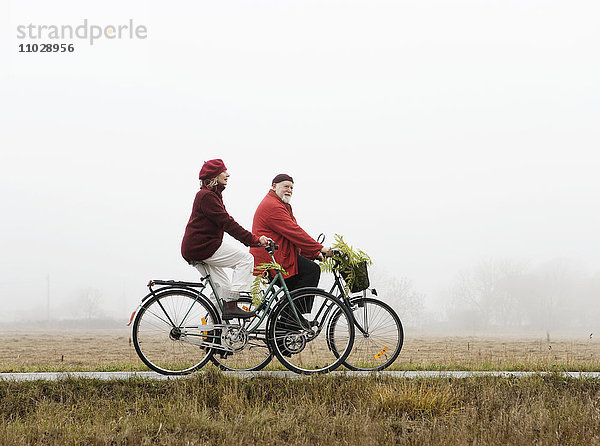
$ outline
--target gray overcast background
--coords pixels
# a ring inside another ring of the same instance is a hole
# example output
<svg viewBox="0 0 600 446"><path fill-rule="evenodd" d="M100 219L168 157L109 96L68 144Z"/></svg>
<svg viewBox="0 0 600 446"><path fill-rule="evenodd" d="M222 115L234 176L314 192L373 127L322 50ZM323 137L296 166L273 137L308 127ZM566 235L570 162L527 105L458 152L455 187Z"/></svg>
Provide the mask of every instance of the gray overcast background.
<svg viewBox="0 0 600 446"><path fill-rule="evenodd" d="M85 288L101 293L105 313L126 319L143 295L148 278L195 280L199 276L179 255L180 242L198 184L197 175L204 159L223 158L232 177L224 196L228 211L244 226L250 229L253 213L275 174L286 171L296 179L293 205L300 224L311 233L343 234L348 242L368 252L390 274L409 278L433 310L443 305L445 293L460 272L488 258L514 259L535 265L561 258L591 273L600 271L599 149L600 137L600 4L596 1L377 1L117 1L3 1L0 7L1 53L0 76L0 195L2 214L0 221L0 320L45 317L49 278L52 317L70 313ZM80 25L84 19L96 25L142 24L148 28L147 40L65 41L76 45L74 54L18 54L18 44L42 42L17 40L18 25Z"/></svg>

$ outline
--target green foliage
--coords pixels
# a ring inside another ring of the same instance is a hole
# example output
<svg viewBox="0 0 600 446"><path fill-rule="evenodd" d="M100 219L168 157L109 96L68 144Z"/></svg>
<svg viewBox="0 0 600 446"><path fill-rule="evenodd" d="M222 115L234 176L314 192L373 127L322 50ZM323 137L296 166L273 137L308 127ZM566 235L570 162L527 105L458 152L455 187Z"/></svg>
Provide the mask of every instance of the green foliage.
<svg viewBox="0 0 600 446"><path fill-rule="evenodd" d="M281 265L275 262L269 262L267 263L262 263L254 268L254 271L260 275L256 275L250 289L250 293L252 297L252 302L254 306L260 305L264 298L264 291L269 283L269 277L268 270L276 270L281 272L284 276L288 274Z"/></svg>
<svg viewBox="0 0 600 446"><path fill-rule="evenodd" d="M346 243L341 235L335 234L333 247L336 251L333 257L324 259L321 263L321 270L325 272L333 272L334 269L340 272L346 281L345 288L346 294L349 294L355 283L360 279L359 275L365 273L361 273L360 265L364 262L367 266L372 264L372 260L364 251L357 249Z"/></svg>

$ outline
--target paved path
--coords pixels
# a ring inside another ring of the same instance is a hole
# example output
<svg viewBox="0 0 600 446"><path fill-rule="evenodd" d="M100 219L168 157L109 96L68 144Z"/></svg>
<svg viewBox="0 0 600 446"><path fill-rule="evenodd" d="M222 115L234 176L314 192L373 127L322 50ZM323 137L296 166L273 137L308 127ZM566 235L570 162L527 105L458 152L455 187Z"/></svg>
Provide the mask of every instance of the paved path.
<svg viewBox="0 0 600 446"><path fill-rule="evenodd" d="M182 376L167 376L152 372L71 372L67 373L61 372L41 372L39 373L0 373L0 380L24 381L41 380L58 380L70 377L109 380L136 378L159 379L180 379ZM406 378L465 378L479 376L522 377L532 376L546 373L542 372L518 372L496 371L392 371L378 372L379 375ZM225 372L233 376L248 378L262 376L267 376L291 378L301 378L308 375L300 375L287 371L261 371L259 372ZM587 378L600 379L600 372L561 372L561 376L576 378ZM370 376L371 372L336 371L331 373L332 375L357 376Z"/></svg>

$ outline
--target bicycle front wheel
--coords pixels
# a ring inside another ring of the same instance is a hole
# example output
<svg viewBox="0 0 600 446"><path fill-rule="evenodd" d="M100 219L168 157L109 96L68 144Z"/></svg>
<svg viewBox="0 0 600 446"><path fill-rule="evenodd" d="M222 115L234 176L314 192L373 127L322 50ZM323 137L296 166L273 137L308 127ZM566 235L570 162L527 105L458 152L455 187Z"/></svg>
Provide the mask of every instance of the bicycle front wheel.
<svg viewBox="0 0 600 446"><path fill-rule="evenodd" d="M352 350L344 362L345 366L354 371L376 371L385 369L396 360L403 346L404 334L401 322L395 311L387 304L377 299L363 296L349 299L356 327L356 333ZM332 320L332 327L335 331L335 326L338 322L337 314ZM345 324L343 317L338 323ZM333 344L334 349L337 349L337 345Z"/></svg>
<svg viewBox="0 0 600 446"><path fill-rule="evenodd" d="M354 328L349 311L338 298L323 290L315 288L303 288L291 293L292 306L287 298L283 298L273 311L269 320L268 338L273 352L281 363L288 369L297 373L308 374L329 372L340 366L350 352L354 339ZM331 320L336 315L336 326L331 329ZM335 344L335 350L331 348Z"/></svg>
<svg viewBox="0 0 600 446"><path fill-rule="evenodd" d="M167 375L181 375L190 373L202 367L209 360L213 350L207 344L212 343L220 336L213 326L220 321L211 304L201 296L185 290L168 290L149 299L142 305L135 318L133 326L133 340L136 351L143 362L150 368L159 373Z"/></svg>
<svg viewBox="0 0 600 446"><path fill-rule="evenodd" d="M266 336L266 322L264 322L251 333L248 333L248 341L245 347L241 350L232 353L216 350L212 357L213 363L223 370L230 371L258 371L263 369L272 360L272 354L269 347ZM242 296L238 301L238 305L246 311L253 311L255 308L250 297Z"/></svg>

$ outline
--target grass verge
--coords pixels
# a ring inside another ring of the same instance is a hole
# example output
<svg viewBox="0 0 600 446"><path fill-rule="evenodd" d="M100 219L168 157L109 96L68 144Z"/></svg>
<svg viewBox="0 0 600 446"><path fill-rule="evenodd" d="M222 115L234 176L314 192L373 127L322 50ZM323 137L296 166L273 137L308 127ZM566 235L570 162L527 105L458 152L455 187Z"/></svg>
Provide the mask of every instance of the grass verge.
<svg viewBox="0 0 600 446"><path fill-rule="evenodd" d="M69 378L54 382L39 381L29 382L0 381L0 444L91 444L95 445L156 444L172 445L249 444L275 445L354 444L368 445L389 444L448 445L465 444L600 444L600 381L565 378L555 374L526 378L406 379L377 376L358 378L343 376L314 376L291 380L271 377L235 378L211 369L205 373L178 380L162 381L135 379L112 381Z"/></svg>

